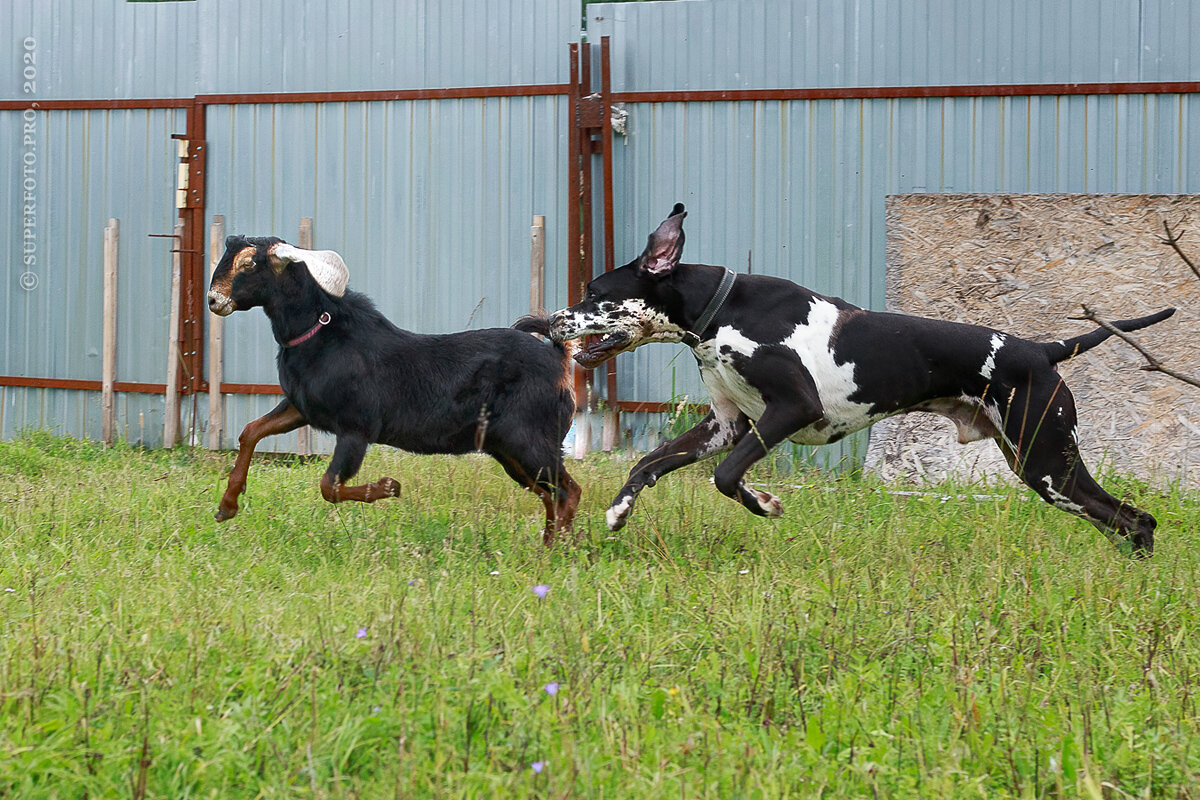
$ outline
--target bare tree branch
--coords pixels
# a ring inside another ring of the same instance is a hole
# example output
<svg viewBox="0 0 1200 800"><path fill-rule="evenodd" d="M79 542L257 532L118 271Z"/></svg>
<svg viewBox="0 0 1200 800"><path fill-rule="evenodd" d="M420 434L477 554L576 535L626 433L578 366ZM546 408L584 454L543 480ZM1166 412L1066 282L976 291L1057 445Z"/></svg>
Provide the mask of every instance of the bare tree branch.
<svg viewBox="0 0 1200 800"><path fill-rule="evenodd" d="M1071 318L1087 320L1108 331L1123 340L1135 349L1146 359L1147 363L1140 369L1160 372L1189 385L1200 388L1200 379L1193 378L1177 372L1165 366L1130 335L1097 316L1089 306L1082 304L1082 316Z"/></svg>
<svg viewBox="0 0 1200 800"><path fill-rule="evenodd" d="M1161 242L1172 247L1184 262L1199 279L1200 277L1200 269L1184 252L1180 247L1179 242L1185 232L1182 230L1177 234L1172 231L1167 221L1163 220L1163 226L1166 233L1166 238L1160 238Z"/></svg>

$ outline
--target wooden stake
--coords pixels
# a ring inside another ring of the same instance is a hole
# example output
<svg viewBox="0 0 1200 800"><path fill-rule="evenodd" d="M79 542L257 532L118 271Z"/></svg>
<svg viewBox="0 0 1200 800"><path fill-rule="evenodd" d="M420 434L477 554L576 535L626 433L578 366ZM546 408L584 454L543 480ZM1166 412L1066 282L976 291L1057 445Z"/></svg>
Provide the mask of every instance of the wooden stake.
<svg viewBox="0 0 1200 800"><path fill-rule="evenodd" d="M182 248L183 238L183 223L175 224L172 242L172 278L170 300L169 331L165 403L163 447L168 448L173 447L178 443L180 427L180 406L179 383L180 353L180 307L182 254L178 251Z"/></svg>
<svg viewBox="0 0 1200 800"><path fill-rule="evenodd" d="M110 446L115 440L115 394L114 389L117 348L117 282L119 251L119 219L110 218L104 232L102 369L102 405L101 426L102 440Z"/></svg>
<svg viewBox="0 0 1200 800"><path fill-rule="evenodd" d="M223 378L223 330L224 318L210 313L208 336L209 415L208 424L208 449L219 450L222 444L224 418L223 397L220 388ZM210 280L224 251L225 228L223 215L214 215L209 238L209 251L211 255Z"/></svg>
<svg viewBox="0 0 1200 800"><path fill-rule="evenodd" d="M545 255L546 251L545 234L545 215L534 215L530 234L531 238L530 313L536 315L544 313Z"/></svg>
<svg viewBox="0 0 1200 800"><path fill-rule="evenodd" d="M303 217L300 222L298 233L297 246L302 249L313 250L313 218ZM306 425L297 430L297 455L312 455L312 435L311 428Z"/></svg>

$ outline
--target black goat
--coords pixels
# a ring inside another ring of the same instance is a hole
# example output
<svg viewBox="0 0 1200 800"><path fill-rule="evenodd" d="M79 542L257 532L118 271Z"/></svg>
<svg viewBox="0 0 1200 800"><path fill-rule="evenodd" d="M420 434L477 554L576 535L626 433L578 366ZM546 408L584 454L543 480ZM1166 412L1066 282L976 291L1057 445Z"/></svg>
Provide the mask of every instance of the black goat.
<svg viewBox="0 0 1200 800"><path fill-rule="evenodd" d="M286 399L268 414L246 425L239 439L239 452L216 517L220 522L236 515L254 447L265 436L288 432L306 424L337 435L334 453L320 484L322 496L330 502L353 501L371 502L398 494L399 484L390 477L357 486L344 485L358 471L370 443L383 443L416 453L464 453L478 450L493 456L516 482L539 495L546 507L545 544L572 524L582 490L564 468L561 444L575 410L569 349L539 341L528 333L548 331L545 319L525 318L512 329L492 329L426 336L398 329L362 294L346 291L348 271L336 252L301 250L277 238L230 236L211 282L208 300L210 311L221 316L262 305L280 347L277 357L279 380Z"/></svg>

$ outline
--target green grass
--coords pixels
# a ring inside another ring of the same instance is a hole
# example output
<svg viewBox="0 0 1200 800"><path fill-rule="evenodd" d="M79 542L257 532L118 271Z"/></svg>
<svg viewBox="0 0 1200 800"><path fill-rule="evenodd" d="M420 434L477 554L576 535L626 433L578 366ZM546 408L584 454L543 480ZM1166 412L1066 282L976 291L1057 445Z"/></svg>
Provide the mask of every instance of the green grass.
<svg viewBox="0 0 1200 800"><path fill-rule="evenodd" d="M1095 530L1015 489L993 488L994 502L893 495L868 476L756 475L786 501L782 520L757 519L713 490L706 466L679 471L642 495L630 526L615 536L603 529L603 513L629 462L602 458L571 466L585 489L578 544L545 551L538 543L542 506L484 458L417 458L377 448L362 476L399 478L403 496L373 505L329 506L316 490L323 460L256 459L240 516L220 526L211 518L233 456L192 451L146 452L32 434L0 448L0 797L941 798L1200 798L1200 569L1200 505L1196 492L1160 492L1128 480L1106 480L1160 520L1156 556L1146 563L1124 557Z"/></svg>

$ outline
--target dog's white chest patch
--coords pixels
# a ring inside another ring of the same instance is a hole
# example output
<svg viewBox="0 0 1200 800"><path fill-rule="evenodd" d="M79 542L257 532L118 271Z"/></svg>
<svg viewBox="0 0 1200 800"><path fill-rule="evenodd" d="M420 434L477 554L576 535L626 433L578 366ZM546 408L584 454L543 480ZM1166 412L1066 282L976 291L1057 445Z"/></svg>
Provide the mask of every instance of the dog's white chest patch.
<svg viewBox="0 0 1200 800"><path fill-rule="evenodd" d="M795 352L813 379L824 410L824 417L788 436L794 442L813 445L826 444L871 424L886 415L870 413L870 404L851 401L850 397L858 388L854 378L854 367L852 363L836 364L833 352L833 335L839 312L834 304L818 300L812 306L807 322L797 326L788 337L778 344ZM734 354L748 358L763 344L753 341L729 325L717 330L713 339L695 348L703 381L715 400L719 398L733 403L751 419L758 419L766 406L761 393L747 382L734 365Z"/></svg>
<svg viewBox="0 0 1200 800"><path fill-rule="evenodd" d="M716 333L713 339L700 345L694 349L700 368L702 380L712 396L715 405L719 406L724 402L731 403L752 419L758 419L766 406L760 393L750 385L733 365L733 354L749 358L760 345L730 326L722 326Z"/></svg>

